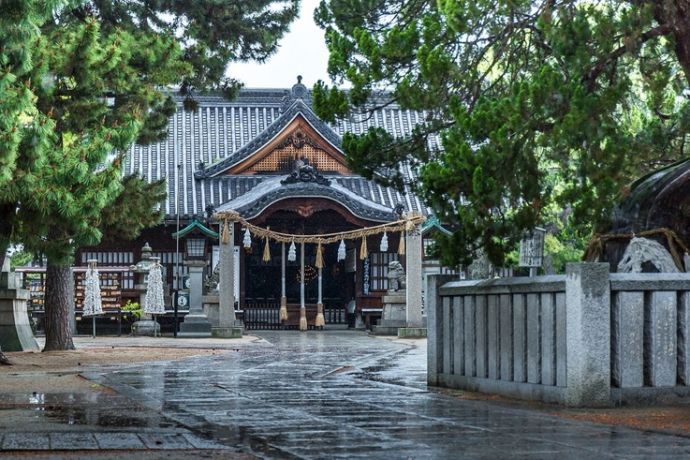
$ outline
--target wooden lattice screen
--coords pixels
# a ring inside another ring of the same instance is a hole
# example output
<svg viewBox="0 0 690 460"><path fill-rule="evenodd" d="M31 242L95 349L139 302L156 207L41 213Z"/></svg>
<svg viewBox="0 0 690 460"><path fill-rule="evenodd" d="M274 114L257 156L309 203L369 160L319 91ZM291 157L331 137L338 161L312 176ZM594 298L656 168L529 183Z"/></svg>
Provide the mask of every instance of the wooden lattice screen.
<svg viewBox="0 0 690 460"><path fill-rule="evenodd" d="M350 174L346 166L339 162L326 152L311 145L305 143L300 149L292 144L282 148L276 149L268 155L247 169L247 172L260 173L272 172L285 173L291 173L295 168L295 161L306 158L310 165L314 166L320 172L327 173Z"/></svg>

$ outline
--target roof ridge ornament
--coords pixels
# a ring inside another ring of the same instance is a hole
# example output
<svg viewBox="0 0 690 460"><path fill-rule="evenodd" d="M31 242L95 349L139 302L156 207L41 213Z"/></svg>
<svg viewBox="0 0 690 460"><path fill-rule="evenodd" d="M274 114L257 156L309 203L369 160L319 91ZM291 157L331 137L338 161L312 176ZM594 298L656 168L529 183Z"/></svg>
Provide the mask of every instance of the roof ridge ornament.
<svg viewBox="0 0 690 460"><path fill-rule="evenodd" d="M295 161L296 168L291 174L281 181L281 185L285 185L297 183L314 183L326 186L330 186L331 182L330 180L325 178L321 173L319 173L315 167L309 164L307 159L305 158Z"/></svg>
<svg viewBox="0 0 690 460"><path fill-rule="evenodd" d="M311 105L311 99L310 94L308 89L302 82L303 77L299 74L297 77L297 83L288 91L286 95L283 99L281 110L284 111L289 108L292 103L299 99L303 101L306 105Z"/></svg>

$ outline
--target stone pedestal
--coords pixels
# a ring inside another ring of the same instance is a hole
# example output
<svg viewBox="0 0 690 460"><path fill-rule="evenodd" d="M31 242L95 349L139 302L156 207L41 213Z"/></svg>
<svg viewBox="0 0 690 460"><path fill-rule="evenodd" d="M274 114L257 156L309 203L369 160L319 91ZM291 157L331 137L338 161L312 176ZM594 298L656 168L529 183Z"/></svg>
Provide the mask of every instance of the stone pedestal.
<svg viewBox="0 0 690 460"><path fill-rule="evenodd" d="M140 336L153 336L160 335L160 325L157 321L153 320L151 315L143 312L140 319L132 324L131 329L133 335ZM140 292L139 305L143 308L145 300L147 284L136 284L135 288Z"/></svg>
<svg viewBox="0 0 690 460"><path fill-rule="evenodd" d="M189 312L184 318L184 322L180 325L179 337L211 337L211 324L204 312L202 306L203 270L206 265L205 261L195 261L185 261L184 264L188 266L190 282L190 301Z"/></svg>
<svg viewBox="0 0 690 460"><path fill-rule="evenodd" d="M204 313L212 327L219 327L220 325L219 298L218 294L211 294L202 296L203 309Z"/></svg>
<svg viewBox="0 0 690 460"><path fill-rule="evenodd" d="M39 348L30 325L27 309L27 303L30 297L29 291L19 288L16 276L10 269L9 257L0 254L2 265L0 273L0 349L5 352L16 351L38 351Z"/></svg>
<svg viewBox="0 0 690 460"><path fill-rule="evenodd" d="M0 288L0 349L5 352L16 351L39 351L39 347L37 343L30 325L27 309L27 302L29 298L29 291L22 289L16 289Z"/></svg>
<svg viewBox="0 0 690 460"><path fill-rule="evenodd" d="M383 307L382 318L380 324L372 327L372 332L377 335L398 335L398 328L407 327L406 294L406 290L401 290L394 292L390 292L386 295L382 297Z"/></svg>

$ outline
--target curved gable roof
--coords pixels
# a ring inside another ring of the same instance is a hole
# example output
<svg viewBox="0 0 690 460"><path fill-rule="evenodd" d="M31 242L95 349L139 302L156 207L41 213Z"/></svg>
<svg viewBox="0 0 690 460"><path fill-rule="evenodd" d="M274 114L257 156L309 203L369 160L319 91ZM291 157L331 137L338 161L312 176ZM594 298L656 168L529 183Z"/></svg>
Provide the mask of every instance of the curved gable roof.
<svg viewBox="0 0 690 460"><path fill-rule="evenodd" d="M195 173L196 178L214 177L226 171L235 165L248 158L268 144L288 128L297 117L302 116L317 133L333 147L342 153L341 137L318 117L302 99L296 99L279 117L260 134L230 156L218 162Z"/></svg>
<svg viewBox="0 0 690 460"><path fill-rule="evenodd" d="M225 203L217 208L215 212L220 212L232 210L237 212L246 219L252 219L258 216L269 206L277 202L291 198L324 198L338 203L350 211L354 216L371 221L382 222L395 221L398 217L392 209L352 193L346 188L334 182L329 185L324 185L312 182L283 183L284 177L272 177L258 185L249 192Z"/></svg>

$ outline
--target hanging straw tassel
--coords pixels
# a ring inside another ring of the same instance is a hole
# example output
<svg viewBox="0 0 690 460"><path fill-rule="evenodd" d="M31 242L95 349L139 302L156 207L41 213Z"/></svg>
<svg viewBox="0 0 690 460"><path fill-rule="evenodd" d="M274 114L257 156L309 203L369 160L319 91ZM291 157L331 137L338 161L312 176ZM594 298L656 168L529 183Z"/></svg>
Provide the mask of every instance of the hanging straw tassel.
<svg viewBox="0 0 690 460"><path fill-rule="evenodd" d="M221 236L221 242L224 244L229 244L230 240L229 233L228 221L229 220L225 219L223 228Z"/></svg>
<svg viewBox="0 0 690 460"><path fill-rule="evenodd" d="M315 327L318 327L323 328L325 325L325 320L323 312L323 304L321 303L317 303L317 314L315 320Z"/></svg>
<svg viewBox="0 0 690 460"><path fill-rule="evenodd" d="M286 303L287 301L286 297L281 297L281 301L279 313L279 318L281 322L283 321L287 321L288 319L288 315Z"/></svg>
<svg viewBox="0 0 690 460"><path fill-rule="evenodd" d="M315 264L315 267L319 269L324 267L323 253L322 249L322 245L320 241L319 242L317 248Z"/></svg>
<svg viewBox="0 0 690 460"><path fill-rule="evenodd" d="M367 240L366 236L363 236L361 245L360 250L360 259L363 260L367 258L368 257Z"/></svg>
<svg viewBox="0 0 690 460"><path fill-rule="evenodd" d="M301 310L300 308L300 317L299 330L302 331L307 331L308 327L306 315L306 309L302 308Z"/></svg>
<svg viewBox="0 0 690 460"><path fill-rule="evenodd" d="M398 253L400 255L404 255L405 253L405 233L406 232L402 231L400 233L400 240L399 244Z"/></svg>
<svg viewBox="0 0 690 460"><path fill-rule="evenodd" d="M265 243L262 260L265 262L270 262L271 258L269 240L267 236L265 239Z"/></svg>

